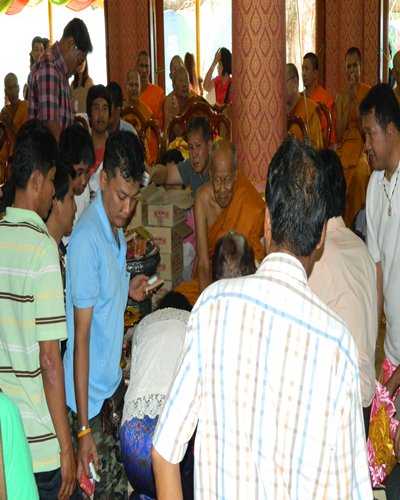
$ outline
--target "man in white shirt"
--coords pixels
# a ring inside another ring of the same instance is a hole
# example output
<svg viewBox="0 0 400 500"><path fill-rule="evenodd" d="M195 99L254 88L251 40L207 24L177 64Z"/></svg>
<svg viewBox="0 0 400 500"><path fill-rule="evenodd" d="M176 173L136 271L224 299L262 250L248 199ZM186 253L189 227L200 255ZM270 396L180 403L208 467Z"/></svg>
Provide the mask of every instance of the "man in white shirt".
<svg viewBox="0 0 400 500"><path fill-rule="evenodd" d="M317 152L309 145L293 139L283 144L274 157L268 171L266 194L265 236L267 255L255 275L215 282L203 292L192 311L181 361L154 435L152 455L158 498L182 498L179 477L179 465L189 440L197 426L195 445L195 498L363 498L372 499L362 418L356 348L347 327L308 287L307 277L325 237L327 176Z"/></svg>
<svg viewBox="0 0 400 500"><path fill-rule="evenodd" d="M384 311L386 319L385 354L389 361L396 366L400 364L400 309L398 300L400 287L400 247L398 243L400 234L400 186L398 185L400 152L400 109L393 91L388 84L379 84L371 89L360 105L360 112L366 140L365 145L370 165L373 170L368 187L366 206L367 230L367 244L373 259L376 264L377 276L378 306L378 321L380 321Z"/></svg>
<svg viewBox="0 0 400 500"><path fill-rule="evenodd" d="M346 195L346 185L341 163L336 153L330 150L323 150L319 153L324 164L329 181L329 189L327 195L328 212L327 233L323 250L319 260L315 263L309 279L309 284L311 288L326 305L336 312L349 328L357 347L362 401L366 436L368 432L371 404L375 391L375 354L377 334L377 304L376 273L375 266L367 247L364 242L349 229L345 225L342 215L344 211Z"/></svg>

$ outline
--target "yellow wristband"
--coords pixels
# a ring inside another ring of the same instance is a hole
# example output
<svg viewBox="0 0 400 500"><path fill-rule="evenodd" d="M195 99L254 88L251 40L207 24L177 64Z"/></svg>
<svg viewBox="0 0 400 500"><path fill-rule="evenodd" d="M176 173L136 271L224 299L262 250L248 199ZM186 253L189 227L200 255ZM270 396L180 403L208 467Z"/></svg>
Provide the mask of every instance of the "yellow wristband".
<svg viewBox="0 0 400 500"><path fill-rule="evenodd" d="M77 434L77 438L79 439L89 433L91 433L91 429L89 428L87 428L83 430Z"/></svg>

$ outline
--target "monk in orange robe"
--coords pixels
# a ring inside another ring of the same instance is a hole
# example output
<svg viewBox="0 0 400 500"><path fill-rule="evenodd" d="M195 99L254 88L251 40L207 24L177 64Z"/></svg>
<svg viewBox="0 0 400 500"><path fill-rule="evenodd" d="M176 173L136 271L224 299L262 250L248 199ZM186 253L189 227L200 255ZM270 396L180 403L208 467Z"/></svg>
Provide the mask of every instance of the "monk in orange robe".
<svg viewBox="0 0 400 500"><path fill-rule="evenodd" d="M140 96L140 76L137 69L130 69L127 74L127 97L126 106L132 106L142 116L144 120L152 119L152 112L148 106L143 102ZM157 139L154 132L148 129L144 142L147 164L152 165L156 159L157 155L157 147L158 149ZM138 124L132 115L125 115L124 119L133 124L136 129L138 129Z"/></svg>
<svg viewBox="0 0 400 500"><path fill-rule="evenodd" d="M10 146L8 150L6 141L5 139L0 151L0 183L5 180L5 167L7 159L12 156L15 142L16 135L19 129L26 120L28 101L19 99L19 86L17 77L14 73L10 73L5 76L4 83L5 94L8 99L10 104L5 106L0 113L0 119L6 126ZM11 169L8 170L8 177L11 173ZM3 142L3 141L0 136L0 141Z"/></svg>
<svg viewBox="0 0 400 500"><path fill-rule="evenodd" d="M330 93L320 85L318 83L318 59L316 54L309 52L303 57L302 74L305 96L317 103L324 103L331 115L332 121L332 127L329 146L333 146L336 142L336 134L334 124L334 119L335 105L334 100ZM328 124L325 115L322 114L321 119L321 125L324 139L327 135L328 131Z"/></svg>
<svg viewBox="0 0 400 500"><path fill-rule="evenodd" d="M360 82L360 72L361 54L357 48L353 47L347 51L345 59L346 73L348 81L347 87L338 93L336 101L336 132L339 145L336 151L341 161L346 181L346 200L344 218L346 226L351 228L357 215L365 206L366 194L369 178L369 167L363 141L359 111L359 104L369 91L370 86Z"/></svg>
<svg viewBox="0 0 400 500"><path fill-rule="evenodd" d="M157 123L161 130L163 130L164 120L163 114L164 92L162 88L156 85L150 83L149 79L150 77L150 58L147 51L142 51L138 54L136 67L140 75L141 91L140 97L152 112L152 117Z"/></svg>
<svg viewBox="0 0 400 500"><path fill-rule="evenodd" d="M321 124L316 107L317 109L317 104L312 100L300 95L299 90L299 77L297 69L295 65L289 62L286 66L286 76L287 106L288 116L299 116L308 127L309 136L308 138L315 148L319 149L323 148L323 140ZM292 125L289 130L289 133L296 136L299 140L303 140L304 138L300 130L296 125Z"/></svg>
<svg viewBox="0 0 400 500"><path fill-rule="evenodd" d="M200 187L196 192L194 209L195 213L197 266L194 280L181 284L176 290L185 295L193 306L202 291L211 283L211 266L210 261L214 252L215 244L227 231L232 230L243 234L254 251L256 259L261 262L265 255L265 250L261 240L263 233L265 209L263 200L250 181L245 178L242 173L237 172L236 153L232 144L226 140L221 140L212 145L210 160L210 173L211 181Z"/></svg>

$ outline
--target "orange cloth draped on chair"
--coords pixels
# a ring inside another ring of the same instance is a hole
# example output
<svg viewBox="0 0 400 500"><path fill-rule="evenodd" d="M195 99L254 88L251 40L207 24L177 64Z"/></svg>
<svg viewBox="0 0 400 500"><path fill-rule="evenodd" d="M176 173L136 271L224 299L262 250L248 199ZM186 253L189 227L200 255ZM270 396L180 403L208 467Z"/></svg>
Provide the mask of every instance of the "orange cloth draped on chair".
<svg viewBox="0 0 400 500"><path fill-rule="evenodd" d="M9 155L12 156L14 147L16 133L26 120L27 110L28 101L24 100L18 100L17 104L15 108L13 117L12 122L15 129L13 132L9 133L10 146ZM7 147L5 143L0 151L0 179L3 179L3 176L5 165L7 158ZM8 104L7 109L10 109L9 106ZM0 114L0 121L1 119L1 112ZM11 172L9 169L9 175Z"/></svg>
<svg viewBox="0 0 400 500"><path fill-rule="evenodd" d="M293 109L289 112L288 116L299 116L308 126L309 134L309 138L315 148L319 149L323 148L323 140L321 124L318 114L316 110L317 104L309 98L302 96L301 95ZM304 139L300 132L298 127L293 125L290 128L289 132L294 135L300 140Z"/></svg>
<svg viewBox="0 0 400 500"><path fill-rule="evenodd" d="M157 157L158 149L158 142L155 133L150 129L148 129L146 135L146 139L144 142L147 164L152 165ZM135 104L135 107L145 120L151 119L153 115L151 110L143 101L140 96ZM125 115L123 119L134 125L135 129L137 129L134 118L131 119L132 115Z"/></svg>
<svg viewBox="0 0 400 500"><path fill-rule="evenodd" d="M321 103L325 104L329 111L331 115L332 121L332 128L330 141L330 145L334 145L337 141L336 137L336 133L334 125L334 121L335 105L333 98L321 85L317 85L313 92L309 97L312 100L317 103ZM324 137L326 136L327 130L327 125L326 120L324 116L322 116L321 125Z"/></svg>
<svg viewBox="0 0 400 500"><path fill-rule="evenodd" d="M156 121L161 130L163 130L164 120L163 112L164 98L164 92L159 86L149 83L146 88L140 95L140 98L147 106L152 112L152 118Z"/></svg>
<svg viewBox="0 0 400 500"><path fill-rule="evenodd" d="M263 234L265 209L265 205L260 195L256 190L251 182L240 172L238 172L231 202L228 206L222 210L213 223L208 229L208 255L211 260L216 243L227 231L232 230L243 234L254 251L256 259L261 262L265 255L265 250L261 242ZM195 269L194 275L195 279L181 284L175 290L184 295L193 306L200 294L197 276L197 269Z"/></svg>
<svg viewBox="0 0 400 500"><path fill-rule="evenodd" d="M365 207L366 195L369 178L369 167L367 158L364 147L364 143L358 121L356 109L354 103L352 103L348 119L347 127L344 133L342 141L336 151L341 161L346 182L346 199L344 220L347 227L351 227L354 220L359 211ZM360 82L357 92L357 100L359 104L370 90L370 86Z"/></svg>

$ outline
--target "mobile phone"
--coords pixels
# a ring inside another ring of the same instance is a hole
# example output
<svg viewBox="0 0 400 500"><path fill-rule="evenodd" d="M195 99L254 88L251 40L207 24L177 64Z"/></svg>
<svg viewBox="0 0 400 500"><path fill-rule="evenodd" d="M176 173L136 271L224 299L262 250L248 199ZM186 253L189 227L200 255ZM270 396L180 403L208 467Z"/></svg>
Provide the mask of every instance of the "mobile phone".
<svg viewBox="0 0 400 500"><path fill-rule="evenodd" d="M158 274L155 274L149 278L148 283L144 290L145 290L145 293L148 294L153 290L154 290L160 287L164 284L164 280L160 278Z"/></svg>

